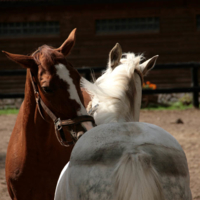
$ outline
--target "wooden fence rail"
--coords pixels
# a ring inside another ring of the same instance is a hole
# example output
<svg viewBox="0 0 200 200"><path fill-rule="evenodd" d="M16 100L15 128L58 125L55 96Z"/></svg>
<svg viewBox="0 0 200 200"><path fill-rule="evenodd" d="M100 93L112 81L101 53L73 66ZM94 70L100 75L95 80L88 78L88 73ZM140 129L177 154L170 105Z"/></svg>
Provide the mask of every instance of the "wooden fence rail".
<svg viewBox="0 0 200 200"><path fill-rule="evenodd" d="M142 93L145 94L151 94L172 93L192 93L193 95L193 105L195 108L199 108L199 98L200 88L198 84L199 83L198 76L198 71L200 67L200 63L182 63L180 64L172 64L156 65L153 70L160 70L171 69L169 70L178 69L191 69L191 87L173 88L167 88L151 90L144 89ZM95 73L101 73L106 69L103 67L96 67L92 68L88 67L85 67L77 69L86 79L91 80L91 70ZM26 75L26 70L1 70L0 72L0 76L19 76ZM24 98L24 94L22 93L10 93L6 94L0 92L0 99L7 98Z"/></svg>

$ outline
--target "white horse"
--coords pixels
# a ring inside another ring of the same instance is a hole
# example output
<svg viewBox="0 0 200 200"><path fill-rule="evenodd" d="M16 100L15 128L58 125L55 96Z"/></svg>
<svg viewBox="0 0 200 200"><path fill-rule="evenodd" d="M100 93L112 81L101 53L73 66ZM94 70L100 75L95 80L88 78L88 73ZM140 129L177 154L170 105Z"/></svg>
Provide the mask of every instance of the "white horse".
<svg viewBox="0 0 200 200"><path fill-rule="evenodd" d="M83 200L87 199L98 200L191 200L190 181L188 167L186 157L184 151L174 137L160 127L151 124L138 122L130 122L139 120L139 111L141 100L142 78L155 64L157 56L141 64L140 63L142 57L129 53L125 55L126 57L121 59L121 49L118 44L110 51L108 68L103 76L98 79L94 84L90 83L83 79L83 85L92 96L92 107L99 105L94 113L95 120L98 126L90 130L83 135L76 144L72 152L70 162L66 165L61 174L58 181L55 196L55 200Z"/></svg>
<svg viewBox="0 0 200 200"><path fill-rule="evenodd" d="M159 55L157 55L146 61L141 64L140 63L143 59L143 55L136 56L132 53L123 54L125 58L121 58L122 56L122 51L120 45L117 43L114 47L109 54L109 59L108 68L102 76L96 80L94 84L89 82L85 79L82 79L82 87L91 95L92 101L88 106L87 110L89 111L93 110L93 114L97 125L114 122L128 122L139 121L139 117L141 105L142 89L143 78L154 66Z"/></svg>

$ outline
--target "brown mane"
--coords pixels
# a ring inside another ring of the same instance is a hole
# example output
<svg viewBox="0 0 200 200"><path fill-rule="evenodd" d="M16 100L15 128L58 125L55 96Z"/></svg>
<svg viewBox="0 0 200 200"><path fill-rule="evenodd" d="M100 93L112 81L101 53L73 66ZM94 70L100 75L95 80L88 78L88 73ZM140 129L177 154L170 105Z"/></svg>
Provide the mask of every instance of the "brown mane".
<svg viewBox="0 0 200 200"><path fill-rule="evenodd" d="M35 52L32 53L33 58L38 65L39 65L43 64L41 65L44 67L43 63L44 64L46 65L44 66L52 66L59 62L61 62L66 61L64 55L58 51L54 48L47 45L42 45L42 46L38 48Z"/></svg>

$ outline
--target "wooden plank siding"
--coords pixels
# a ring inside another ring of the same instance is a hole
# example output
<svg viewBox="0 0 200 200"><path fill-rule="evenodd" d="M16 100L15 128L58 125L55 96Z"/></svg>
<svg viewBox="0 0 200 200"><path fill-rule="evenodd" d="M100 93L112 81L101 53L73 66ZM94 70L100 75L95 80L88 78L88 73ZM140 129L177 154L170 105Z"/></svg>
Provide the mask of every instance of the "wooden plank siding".
<svg viewBox="0 0 200 200"><path fill-rule="evenodd" d="M10 7L0 8L0 23L5 22L47 21L60 21L60 34L57 36L44 36L0 37L0 50L4 50L12 53L25 54L29 54L37 49L36 48L44 44L57 47L64 41L73 28L77 27L77 38L76 43L68 59L74 66L79 68L83 66L92 67L106 66L110 49L114 46L116 42L120 43L124 52L128 52L143 53L146 58L159 54L158 64L172 63L195 62L200 62L200 30L197 30L196 23L196 16L200 14L200 2L196 0L175 0L173 1L148 1L144 3L132 3L77 5L65 5L67 4L52 6L41 6L26 7L20 6L16 8ZM101 34L96 34L95 27L95 20L106 19L133 18L140 18L143 17L158 17L160 21L160 30L156 32L135 33ZM188 87L191 83L191 75L189 70L185 69L179 70L155 70L149 73L146 79L153 83L157 84L158 88L179 87ZM24 77L0 77L0 92L24 91ZM7 59L1 52L0 54L0 70L20 69L21 67Z"/></svg>
<svg viewBox="0 0 200 200"><path fill-rule="evenodd" d="M23 94L24 93L25 81L25 76L1 76L0 79L0 93L6 94L13 93L19 93Z"/></svg>

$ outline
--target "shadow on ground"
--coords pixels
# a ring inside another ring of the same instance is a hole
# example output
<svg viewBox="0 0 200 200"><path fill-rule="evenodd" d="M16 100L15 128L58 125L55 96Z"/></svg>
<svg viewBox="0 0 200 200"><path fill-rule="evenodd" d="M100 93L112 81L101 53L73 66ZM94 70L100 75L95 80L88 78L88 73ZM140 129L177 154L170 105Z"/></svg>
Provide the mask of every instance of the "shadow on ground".
<svg viewBox="0 0 200 200"><path fill-rule="evenodd" d="M6 153L0 153L0 169L4 169L5 167L5 165Z"/></svg>

